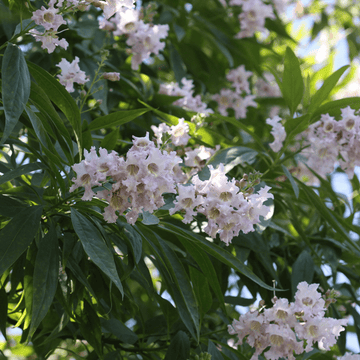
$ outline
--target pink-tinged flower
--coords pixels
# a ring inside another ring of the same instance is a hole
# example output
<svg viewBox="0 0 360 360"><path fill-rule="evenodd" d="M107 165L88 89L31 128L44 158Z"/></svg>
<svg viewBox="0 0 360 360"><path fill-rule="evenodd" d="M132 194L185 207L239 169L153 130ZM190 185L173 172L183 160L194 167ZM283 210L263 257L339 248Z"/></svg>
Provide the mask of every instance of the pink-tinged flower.
<svg viewBox="0 0 360 360"><path fill-rule="evenodd" d="M219 94L212 95L212 99L218 102L218 111L221 115L226 116L228 116L227 109L232 108L236 97L237 97L236 93L232 90L228 89L221 89Z"/></svg>
<svg viewBox="0 0 360 360"><path fill-rule="evenodd" d="M104 18L99 20L99 29L104 30L110 31L114 31L116 28L116 26L114 22L112 21L113 19L110 21Z"/></svg>
<svg viewBox="0 0 360 360"><path fill-rule="evenodd" d="M75 56L75 60L70 63L64 57L60 63L55 66L60 67L62 73L57 77L60 79L60 83L65 86L66 89L69 93L74 91L73 83L75 82L79 84L85 84L89 79L84 71L80 70L79 64L79 58Z"/></svg>
<svg viewBox="0 0 360 360"><path fill-rule="evenodd" d="M131 50L133 54L131 61L131 66L133 70L137 70L139 66L145 59L149 58L152 53L158 55L160 50L164 50L165 44L166 43L159 41L167 37L169 29L169 25L156 25L150 26L149 24L145 24L142 20L138 22L136 31L130 33L127 41L126 42L128 46L131 46Z"/></svg>
<svg viewBox="0 0 360 360"><path fill-rule="evenodd" d="M154 125L150 126L153 131L156 138L156 141L158 146L162 144L163 143L162 138L163 134L170 133L170 127L164 123L162 123L157 127Z"/></svg>
<svg viewBox="0 0 360 360"><path fill-rule="evenodd" d="M281 298L277 300L272 308L265 309L264 314L265 317L268 322L275 322L279 324L287 324L291 327L294 327L297 321L296 317L294 313L294 303L289 303L287 299Z"/></svg>
<svg viewBox="0 0 360 360"><path fill-rule="evenodd" d="M103 78L108 80L111 81L119 81L120 79L120 73L116 72L106 72L102 74Z"/></svg>
<svg viewBox="0 0 360 360"><path fill-rule="evenodd" d="M55 7L51 3L52 7L51 5L47 10L44 6L41 7L41 11L40 9L33 12L33 15L31 19L38 25L42 25L45 29L46 30L50 30L57 31L60 26L67 23L66 22L63 18L62 15L58 14L58 9L53 8Z"/></svg>
<svg viewBox="0 0 360 360"><path fill-rule="evenodd" d="M254 0L250 1L244 0L231 0L229 5L235 5L242 6L242 11L239 16L241 31L234 37L239 38L250 37L254 35L256 31L261 31L265 30L265 18L275 18L271 5L266 5L260 0Z"/></svg>
<svg viewBox="0 0 360 360"><path fill-rule="evenodd" d="M354 354L347 352L344 356L336 358L338 359L336 360L360 360L360 354Z"/></svg>
<svg viewBox="0 0 360 360"><path fill-rule="evenodd" d="M250 91L248 79L252 74L251 70L246 72L244 64L238 67L238 68L230 70L226 77L227 79L228 80L232 82L232 86L235 88L238 93L246 92L249 95Z"/></svg>
<svg viewBox="0 0 360 360"><path fill-rule="evenodd" d="M257 107L257 103L254 100L256 96L254 95L248 95L244 97L237 96L239 97L235 98L232 107L234 109L236 118L246 118L247 110L248 107Z"/></svg>
<svg viewBox="0 0 360 360"><path fill-rule="evenodd" d="M284 126L282 126L281 121L282 119L278 116L274 116L276 117L266 119L266 123L272 126L271 134L273 135L274 139L275 140L271 143L269 145L274 152L279 152L281 149L286 138L286 134Z"/></svg>
<svg viewBox="0 0 360 360"><path fill-rule="evenodd" d="M40 32L35 29L31 29L29 32L36 40L37 41L41 41L42 43L41 47L48 50L48 53L52 53L58 45L66 50L69 44L65 39L59 39L57 35L57 32L52 30L46 31L43 33Z"/></svg>
<svg viewBox="0 0 360 360"><path fill-rule="evenodd" d="M123 34L129 34L135 32L138 28L140 23L139 20L139 11L135 9L127 9L124 11L120 12L118 17L116 17L116 22L117 28L115 32L114 30L114 35L120 36Z"/></svg>
<svg viewBox="0 0 360 360"><path fill-rule="evenodd" d="M105 18L108 19L112 16L117 12L122 12L120 11L124 8L131 8L135 5L133 0L106 0L103 5L102 7L104 14Z"/></svg>
<svg viewBox="0 0 360 360"><path fill-rule="evenodd" d="M314 316L323 316L325 308L325 302L321 296L321 295L317 290L319 284L312 284L308 285L307 282L303 281L298 284L297 289L298 289L295 295L295 311L298 312L304 311L304 318L306 319L310 318Z"/></svg>
<svg viewBox="0 0 360 360"><path fill-rule="evenodd" d="M208 108L206 104L202 102L200 95L193 96L194 91L193 89L194 87L193 80L189 80L185 78L181 79L182 88L178 83L161 84L160 87L159 93L168 95L173 96L182 96L182 98L175 101L173 104L191 110L195 112L202 113L206 116L211 113L213 113L213 110Z"/></svg>
<svg viewBox="0 0 360 360"><path fill-rule="evenodd" d="M190 138L189 134L189 125L185 122L184 118L181 118L177 121L179 121L177 125L171 126L170 131L171 138L172 142L175 146L186 146Z"/></svg>
<svg viewBox="0 0 360 360"><path fill-rule="evenodd" d="M178 196L176 196L175 207L169 210L169 214L172 215L176 212L181 210L185 211L183 223L189 223L193 221L193 216L195 216L198 214L194 210L197 206L201 204L202 200L201 195L200 197L195 195L195 187L192 185L187 186L179 185L178 188Z"/></svg>

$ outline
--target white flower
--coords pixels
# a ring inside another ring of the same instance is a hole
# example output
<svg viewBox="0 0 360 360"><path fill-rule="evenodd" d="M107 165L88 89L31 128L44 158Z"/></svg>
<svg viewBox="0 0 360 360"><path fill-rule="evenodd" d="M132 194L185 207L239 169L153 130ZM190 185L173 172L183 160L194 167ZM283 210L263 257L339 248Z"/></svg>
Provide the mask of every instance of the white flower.
<svg viewBox="0 0 360 360"><path fill-rule="evenodd" d="M60 79L60 83L65 86L66 89L69 93L74 91L73 83L75 82L81 84L85 84L90 79L86 75L84 71L80 70L79 64L79 59L76 55L74 62L73 60L70 64L64 57L56 66L60 67L62 73L57 77Z"/></svg>
<svg viewBox="0 0 360 360"><path fill-rule="evenodd" d="M69 44L65 39L59 39L57 35L57 32L53 30L46 31L42 33L35 29L31 29L29 32L36 40L37 41L41 41L42 43L41 47L48 50L48 53L52 53L58 45L66 50Z"/></svg>
<svg viewBox="0 0 360 360"><path fill-rule="evenodd" d="M286 138L286 134L284 126L282 126L281 121L282 119L278 116L274 116L276 117L266 119L266 123L272 126L271 134L274 136L274 142L270 143L269 145L274 152L279 152L281 149Z"/></svg>

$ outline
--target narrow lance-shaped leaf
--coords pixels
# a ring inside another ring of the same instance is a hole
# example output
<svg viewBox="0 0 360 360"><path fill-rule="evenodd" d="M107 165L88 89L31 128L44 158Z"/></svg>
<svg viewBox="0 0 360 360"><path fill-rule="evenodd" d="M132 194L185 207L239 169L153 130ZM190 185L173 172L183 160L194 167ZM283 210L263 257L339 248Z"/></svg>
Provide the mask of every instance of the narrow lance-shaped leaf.
<svg viewBox="0 0 360 360"><path fill-rule="evenodd" d="M137 110L120 111L104 116L98 118L91 122L88 127L89 130L96 130L104 128L107 128L115 126L119 126L135 119L140 116L149 111L149 109L135 109Z"/></svg>
<svg viewBox="0 0 360 360"><path fill-rule="evenodd" d="M59 273L59 262L58 241L55 229L52 223L50 223L50 228L48 233L40 240L38 250L36 257L33 279L33 284L34 292L33 296L32 317L30 328L30 336L32 336L36 329L47 313L51 305L56 292L58 275Z"/></svg>
<svg viewBox="0 0 360 360"><path fill-rule="evenodd" d="M339 69L326 79L321 87L315 94L312 98L311 101L308 111L311 113L313 112L326 100L330 93L333 89L344 72L349 68L349 65L345 65L347 66L344 66Z"/></svg>
<svg viewBox="0 0 360 360"><path fill-rule="evenodd" d="M293 294L295 294L297 286L300 282L305 281L310 284L312 282L314 273L314 264L313 260L311 256L308 252L304 250L299 256L293 265L291 278L292 288Z"/></svg>
<svg viewBox="0 0 360 360"><path fill-rule="evenodd" d="M281 88L283 96L289 107L291 113L293 115L302 99L304 90L304 85L301 73L299 62L296 56L292 50L287 46L284 64L284 70L282 82L282 88Z"/></svg>
<svg viewBox="0 0 360 360"><path fill-rule="evenodd" d="M24 209L17 214L0 232L0 275L13 264L28 247L33 240L38 230L40 219L42 212L42 206L32 206Z"/></svg>
<svg viewBox="0 0 360 360"><path fill-rule="evenodd" d="M262 287L271 291L274 290L270 286L266 284L258 277L245 265L230 253L223 249L219 246L204 239L204 238L177 226L168 223L162 222L162 224L166 230L176 235L180 233L180 234L189 241L195 242L197 244L201 244L202 248L209 254L213 256L220 261L238 271L242 274ZM276 291L284 291L281 289L276 289Z"/></svg>
<svg viewBox="0 0 360 360"><path fill-rule="evenodd" d="M18 46L11 43L9 43L5 51L2 62L2 98L5 114L5 127L1 143L3 143L8 138L18 121L28 100L30 93L30 74L23 53Z"/></svg>
<svg viewBox="0 0 360 360"><path fill-rule="evenodd" d="M0 177L0 185L6 183L6 182L14 179L22 175L27 174L35 170L41 169L45 166L39 162L40 163L31 163L19 166L19 167L13 170L6 173Z"/></svg>
<svg viewBox="0 0 360 360"><path fill-rule="evenodd" d="M71 219L76 233L79 237L85 251L90 258L114 283L122 295L124 295L123 287L117 272L113 256L109 249L102 238L97 228L93 224L93 223L75 209L71 208Z"/></svg>
<svg viewBox="0 0 360 360"><path fill-rule="evenodd" d="M28 66L31 74L39 85L46 93L52 102L54 102L65 115L69 121L71 125L74 130L75 137L77 142L80 155L82 152L81 125L81 118L79 109L71 96L59 82L54 78L46 71L40 67L28 61Z"/></svg>
<svg viewBox="0 0 360 360"><path fill-rule="evenodd" d="M284 173L289 180L293 188L295 195L295 196L298 200L299 194L299 190L298 186L295 181L288 169L283 165L282 166Z"/></svg>

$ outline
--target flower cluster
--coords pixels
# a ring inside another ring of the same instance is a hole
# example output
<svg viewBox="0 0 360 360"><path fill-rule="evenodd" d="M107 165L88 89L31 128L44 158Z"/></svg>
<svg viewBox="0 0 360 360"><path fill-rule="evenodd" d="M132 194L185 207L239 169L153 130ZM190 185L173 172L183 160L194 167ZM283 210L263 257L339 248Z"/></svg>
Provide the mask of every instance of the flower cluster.
<svg viewBox="0 0 360 360"><path fill-rule="evenodd" d="M140 18L141 14L139 10L133 8L132 4L132 0L128 0L127 7L124 2L117 1L117 8L113 6L111 11L106 11L107 7L104 10L105 19L100 20L99 25L101 29L113 31L113 35L118 36L126 35L127 37L126 44L131 47L132 58L131 59L131 66L133 70L137 70L140 64L152 54L158 55L160 50L164 50L165 43L160 41L168 36L169 25L156 25L149 23L145 23L143 19ZM115 13L115 16L110 19L109 18Z"/></svg>
<svg viewBox="0 0 360 360"><path fill-rule="evenodd" d="M271 188L267 186L260 189L258 193L253 193L253 188L246 186L246 180L239 182L234 179L230 180L227 178L223 164L220 164L218 168L214 169L212 165L208 165L210 172L210 178L204 181L200 180L199 176L195 175L192 179L192 184L186 186L182 185L178 186L178 195L175 202L175 207L170 209L169 213L173 214L178 211L182 212L184 217L183 222L189 224L197 213L201 213L205 215L207 219L207 226L203 229L210 237L215 238L218 232L220 236L220 239L228 245L233 237L238 235L241 229L245 234L254 230L254 225L260 221L260 216L266 217L271 209L263 203L274 196L267 191Z"/></svg>
<svg viewBox="0 0 360 360"><path fill-rule="evenodd" d="M272 6L264 4L261 0L254 0L250 1L246 0L230 0L230 5L241 6L242 10L239 16L239 20L241 29L239 33L234 37L239 38L251 37L258 31L265 31L265 19L270 18L275 19L275 17Z"/></svg>
<svg viewBox="0 0 360 360"><path fill-rule="evenodd" d="M144 211L151 213L165 204L162 193L176 193L174 167L182 161L174 152L167 153L158 149L153 142L149 140L148 132L145 137L134 137L133 145L127 154L126 160L113 151L109 155L106 149L100 148L98 157L94 146L89 153L85 149L85 158L81 163L73 165L73 169L77 174L77 179L73 178L74 185L70 188L70 192L79 187L85 187L85 193L81 200L90 200L95 196L101 199L105 199L109 204L105 209L104 216L105 220L110 223L115 222L118 216L116 210L121 214L128 210L125 216L129 224L135 224L139 214ZM105 189L94 192L91 188L95 185L99 186L103 185Z"/></svg>
<svg viewBox="0 0 360 360"><path fill-rule="evenodd" d="M194 91L194 87L193 80L187 80L186 78L182 78L181 82L182 86L181 88L178 83L173 82L166 84L161 84L160 86L159 93L171 96L182 96L182 98L177 100L173 104L178 106L183 107L189 110L207 115L213 113L213 110L208 108L206 104L202 100L200 95L193 96Z"/></svg>
<svg viewBox="0 0 360 360"><path fill-rule="evenodd" d="M218 105L218 112L224 116L228 116L227 109L233 109L235 113L235 118L245 118L247 111L247 107L251 106L255 107L258 105L254 101L256 95L250 95L250 88L248 79L252 74L252 72L246 70L244 65L240 65L238 68L230 70L226 77L229 82L231 82L231 87L236 90L223 88L221 89L220 94L216 94L212 96L213 100L217 101Z"/></svg>
<svg viewBox="0 0 360 360"><path fill-rule="evenodd" d="M274 298L274 306L261 312L258 311L250 312L240 316L239 320L234 320L231 326L229 325L228 330L230 334L237 334L239 339L237 344L241 344L246 336L246 342L256 350L250 360L257 360L258 356L268 347L271 348L263 354L267 359L274 360L281 358L281 357L294 360L294 353L299 354L311 351L315 342L317 342L320 349L328 350L334 345L341 331L345 330L343 326L347 325L348 319L337 319L324 317L326 309L325 301L317 290L319 284L314 284L308 285L305 281L298 284L297 291L295 295L295 302L289 303L287 299L282 298L278 299Z"/></svg>
<svg viewBox="0 0 360 360"><path fill-rule="evenodd" d="M207 225L204 230L208 235L215 238L218 232L221 240L228 244L234 236L238 235L241 230L246 233L254 230L254 225L260 221L260 216L266 217L271 210L263 203L274 196L267 191L271 188L266 186L260 189L258 193L254 193L253 185L260 183L257 173L253 178L246 176L240 181L228 180L222 163L216 170L209 164L210 176L209 180L200 180L199 176L195 174L204 167L206 162L217 149L211 149L201 146L197 148L185 147L190 139L188 125L183 119L179 119L179 124L171 126L161 123L158 127L152 126L156 139L156 144L149 140L149 134L142 138L134 137L133 145L126 155L126 160L113 151L109 155L106 149L100 148L98 157L94 146L89 152L85 150L85 159L72 167L78 177L71 180L75 183L70 188L71 192L80 187L85 187L85 192L81 200L90 200L95 196L100 199L104 199L110 204L105 208L104 217L107 222L115 222L119 214L126 212L125 217L130 224L134 224L140 212L147 211L151 213L164 205L163 193L170 193L177 194L175 206L169 210L170 216L179 210L184 216L183 223L190 223L199 212L207 217ZM182 147L180 153L185 157L184 161L172 150L176 147ZM182 168L188 168L188 174L183 173ZM93 186L103 187L93 192ZM184 185L189 179L192 175L191 183ZM162 151L158 146L164 147Z"/></svg>
<svg viewBox="0 0 360 360"><path fill-rule="evenodd" d="M269 145L274 152L279 152L283 146L283 142L286 138L286 134L284 126L280 123L282 119L278 116L274 116L276 117L266 119L266 123L272 126L271 134L272 134L274 138L274 142L270 143Z"/></svg>
<svg viewBox="0 0 360 360"><path fill-rule="evenodd" d="M81 70L78 64L80 59L76 56L74 61L70 63L64 57L56 66L60 67L62 73L58 75L61 84L65 86L66 90L69 92L73 92L74 88L73 86L74 82L81 84L85 84L89 79L84 71Z"/></svg>
<svg viewBox="0 0 360 360"><path fill-rule="evenodd" d="M332 172L336 163L346 172L351 180L354 175L354 167L360 165L360 116L355 115L355 111L349 107L341 109L341 119L338 121L333 117L328 114L321 116L320 120L309 126L308 130L306 131L304 145L311 145L301 152L301 155L307 159L306 163L310 168L315 170L319 175L323 177ZM306 175L312 179L312 175L305 171L305 166L302 171L298 176Z"/></svg>
<svg viewBox="0 0 360 360"><path fill-rule="evenodd" d="M68 47L68 42L64 39L59 39L57 35L58 33L58 28L62 25L67 23L59 12L59 7L61 7L63 1L50 0L48 9L43 6L38 10L35 11L31 19L38 25L42 25L45 29L43 33L35 29L30 30L30 34L35 37L36 41L42 41L42 49L47 49L48 53L52 53L57 45L65 49Z"/></svg>

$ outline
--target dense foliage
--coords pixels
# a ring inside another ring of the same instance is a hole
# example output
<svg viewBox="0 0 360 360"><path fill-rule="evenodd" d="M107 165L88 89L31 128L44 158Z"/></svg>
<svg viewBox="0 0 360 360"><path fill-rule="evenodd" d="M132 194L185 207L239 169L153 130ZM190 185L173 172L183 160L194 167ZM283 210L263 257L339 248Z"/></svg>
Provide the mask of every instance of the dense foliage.
<svg viewBox="0 0 360 360"><path fill-rule="evenodd" d="M300 1L224 0L163 0L138 2L136 11L131 0L81 1L0 0L1 103L0 117L0 329L6 341L0 344L0 357L12 359L13 353L28 359L90 359L241 360L264 356L271 359L294 355L298 359L330 359L344 355L350 347L347 334L354 333L360 341L359 291L360 283L360 254L358 214L360 209L359 180L355 172L360 160L360 97L345 95L356 74L356 64L335 69L331 34L345 32L351 62L360 54L358 19L360 6L352 1L329 2L314 0L304 7ZM313 19L310 40L323 39L322 50L329 55L321 62L315 55L296 57L298 46L307 34L293 28L293 21L310 15ZM333 190L331 179L336 172L346 174L352 189L351 199ZM256 309L239 319L239 311L257 302ZM11 327L21 328L21 336L11 336ZM265 331L261 339L250 332ZM319 329L330 336L318 336Z"/></svg>

